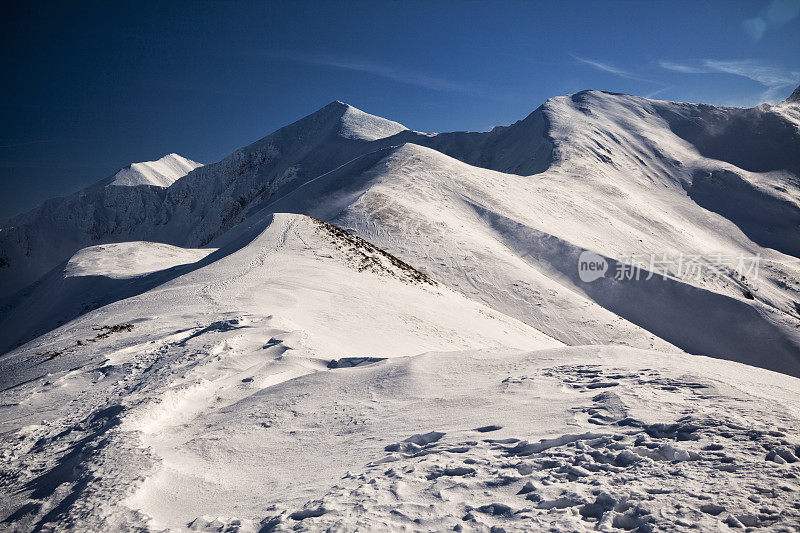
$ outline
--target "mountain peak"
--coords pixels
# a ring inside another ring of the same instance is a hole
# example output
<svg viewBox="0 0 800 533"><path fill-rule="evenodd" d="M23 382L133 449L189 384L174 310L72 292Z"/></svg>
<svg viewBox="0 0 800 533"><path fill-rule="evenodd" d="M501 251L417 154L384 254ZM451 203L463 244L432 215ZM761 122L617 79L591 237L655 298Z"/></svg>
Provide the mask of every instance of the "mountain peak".
<svg viewBox="0 0 800 533"><path fill-rule="evenodd" d="M369 114L347 104L336 102L344 107L344 112L341 120L342 126L339 133L344 137L354 139L366 140L371 141L392 136L408 129L400 123Z"/></svg>
<svg viewBox="0 0 800 533"><path fill-rule="evenodd" d="M351 105L339 100L334 100L324 107L327 108L342 109L346 109L352 107Z"/></svg>
<svg viewBox="0 0 800 533"><path fill-rule="evenodd" d="M800 86L798 86L793 92L783 103L786 104L800 104Z"/></svg>
<svg viewBox="0 0 800 533"><path fill-rule="evenodd" d="M401 124L378 116L369 114L351 105L338 100L334 100L302 120L298 124L311 120L319 124L325 124L335 128L336 135L349 139L372 141L394 135L408 129Z"/></svg>
<svg viewBox="0 0 800 533"><path fill-rule="evenodd" d="M170 153L157 160L134 163L115 174L109 186L130 186L147 185L163 187L167 187L177 180L196 168L203 165L174 153Z"/></svg>

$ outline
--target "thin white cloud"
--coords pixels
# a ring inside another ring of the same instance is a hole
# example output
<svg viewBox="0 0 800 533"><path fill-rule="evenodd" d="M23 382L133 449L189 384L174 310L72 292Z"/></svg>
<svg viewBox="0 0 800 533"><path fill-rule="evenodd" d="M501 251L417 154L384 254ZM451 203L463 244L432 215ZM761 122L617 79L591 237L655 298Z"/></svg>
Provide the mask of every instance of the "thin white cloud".
<svg viewBox="0 0 800 533"><path fill-rule="evenodd" d="M587 64L597 69L614 74L619 76L631 78L635 76L634 75L626 71L612 66L602 62L581 57L577 56L571 56L575 59L585 64Z"/></svg>
<svg viewBox="0 0 800 533"><path fill-rule="evenodd" d="M796 86L800 77L800 73L783 69L770 65L760 63L754 60L723 60L703 59L687 63L680 63L669 61L660 61L660 66L665 69L683 73L696 74L716 74L723 73L743 77L756 82L765 87L760 96L762 102L769 102L773 103L779 99L785 89Z"/></svg>
<svg viewBox="0 0 800 533"><path fill-rule="evenodd" d="M660 66L666 69L686 73L707 73L711 72L710 70L677 63L668 61L660 61Z"/></svg>
<svg viewBox="0 0 800 533"><path fill-rule="evenodd" d="M659 82L644 78L626 70L616 67L605 62L573 55L570 56L576 60L599 70L613 74L624 78L647 83L658 84Z"/></svg>
<svg viewBox="0 0 800 533"><path fill-rule="evenodd" d="M716 71L745 77L758 82L765 86L790 85L796 82L797 78L797 73L789 73L775 67L761 65L754 61L747 60L729 61L705 60L704 64L709 68Z"/></svg>
<svg viewBox="0 0 800 533"><path fill-rule="evenodd" d="M664 92L674 88L674 87L675 86L671 85L670 86L666 86L651 92L643 97L648 98L652 98Z"/></svg>
<svg viewBox="0 0 800 533"><path fill-rule="evenodd" d="M359 58L343 56L318 54L310 54L281 51L269 51L265 54L272 58L298 62L344 70L369 74L402 83L438 91L473 93L478 92L475 87L434 76L418 71L396 67Z"/></svg>

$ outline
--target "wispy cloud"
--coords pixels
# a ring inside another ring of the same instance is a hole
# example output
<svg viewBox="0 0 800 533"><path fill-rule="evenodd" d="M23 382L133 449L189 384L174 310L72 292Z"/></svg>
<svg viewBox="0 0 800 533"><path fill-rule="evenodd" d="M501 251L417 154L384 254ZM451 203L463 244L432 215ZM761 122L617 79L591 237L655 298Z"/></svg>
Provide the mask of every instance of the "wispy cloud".
<svg viewBox="0 0 800 533"><path fill-rule="evenodd" d="M670 70L685 73L694 73L696 74L713 72L707 69L669 61L662 60L659 63L661 67Z"/></svg>
<svg viewBox="0 0 800 533"><path fill-rule="evenodd" d="M666 91L673 89L675 87L672 85L668 86L666 86L651 92L645 95L644 94L645 98L652 98Z"/></svg>
<svg viewBox="0 0 800 533"><path fill-rule="evenodd" d="M649 83L658 84L658 82L641 77L636 74L614 66L602 61L571 55L573 59L599 70L629 79Z"/></svg>
<svg viewBox="0 0 800 533"><path fill-rule="evenodd" d="M478 92L477 88L466 84L455 82L419 71L394 66L368 60L361 58L335 55L315 54L310 54L282 51L268 51L264 53L271 58L317 65L337 69L364 73L380 77L401 83L425 88L437 91L472 93Z"/></svg>
<svg viewBox="0 0 800 533"><path fill-rule="evenodd" d="M624 77L632 77L633 75L627 71L614 67L603 62L580 57L578 56L571 56L575 59L581 62L589 65L597 69L614 74Z"/></svg>
<svg viewBox="0 0 800 533"><path fill-rule="evenodd" d="M800 72L789 71L775 66L766 64L753 60L723 60L704 59L685 63L681 63L670 61L660 61L660 66L665 69L688 74L728 74L743 77L758 83L766 88L760 93L761 101L775 102L785 90L796 85L800 76Z"/></svg>

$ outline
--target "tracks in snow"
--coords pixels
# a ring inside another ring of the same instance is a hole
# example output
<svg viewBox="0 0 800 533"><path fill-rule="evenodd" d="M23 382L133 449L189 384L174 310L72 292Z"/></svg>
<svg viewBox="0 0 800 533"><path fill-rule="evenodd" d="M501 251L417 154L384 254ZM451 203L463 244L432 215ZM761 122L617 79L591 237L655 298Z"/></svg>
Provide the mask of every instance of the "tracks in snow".
<svg viewBox="0 0 800 533"><path fill-rule="evenodd" d="M426 529L484 531L529 531L533 529L642 531L756 527L790 531L800 520L800 510L793 504L800 490L800 437L795 419L779 411L762 418L746 399L728 397L712 382L691 377L679 378L653 369L617 370L597 365L563 365L543 370L541 375L560 380L584 400L574 409L577 432L531 442L508 436L492 438L499 426L474 428L470 439L450 438L442 432L420 433L386 448L387 454L366 465L362 472L349 473L327 493L298 510L275 510L259 524L271 531L343 529ZM674 410L674 419L647 420L649 401ZM535 376L510 376L503 382L508 388L525 387Z"/></svg>

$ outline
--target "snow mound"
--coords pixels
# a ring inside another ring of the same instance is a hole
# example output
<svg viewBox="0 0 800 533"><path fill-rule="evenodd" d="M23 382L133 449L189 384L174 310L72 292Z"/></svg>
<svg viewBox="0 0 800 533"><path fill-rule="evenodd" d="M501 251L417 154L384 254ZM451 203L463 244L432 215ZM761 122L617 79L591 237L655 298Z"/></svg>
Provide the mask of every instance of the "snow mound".
<svg viewBox="0 0 800 533"><path fill-rule="evenodd" d="M171 153L157 160L135 163L121 170L114 175L108 186L130 186L147 185L163 187L167 187L194 169L203 165L174 153Z"/></svg>
<svg viewBox="0 0 800 533"><path fill-rule="evenodd" d="M156 233L162 217L163 202L169 186L194 169L201 168L200 164L173 153L158 160L133 164L117 173L73 194L48 200L31 210L4 222L0 228L0 296L9 296L40 278L82 248L98 244L140 240L171 241L180 245L179 239L167 239Z"/></svg>
<svg viewBox="0 0 800 533"><path fill-rule="evenodd" d="M786 528L800 516L792 504L799 488L796 482L798 432L787 423L799 416L793 402L797 380L760 371L749 372L739 365L686 356L669 356L622 348L576 347L511 356L510 361L497 353L424 355L350 377L336 376L340 389L371 386L356 380L382 382L387 375L412 375L418 388L438 397L435 409L417 411L412 420L385 423L382 442L401 435L432 427L442 430L413 435L381 449L370 443L371 461L350 469L327 490L294 507L279 504L259 523L271 531L346 529L505 531L673 530L714 529L720 521L777 529ZM469 426L489 421L504 424L489 438ZM311 376L296 381L297 395L313 392ZM398 379L397 389L384 388L386 404L403 392ZM311 412L313 400L294 407ZM449 408L460 413L454 419L447 415ZM339 423L328 418L329 431ZM598 395L598 382L606 385ZM461 400L470 407L458 409Z"/></svg>
<svg viewBox="0 0 800 533"><path fill-rule="evenodd" d="M179 265L187 264L196 262L213 252L214 248L200 249L188 249L159 243L145 242L124 242L89 247L82 249L68 261L64 271L66 277L93 276L104 276L117 279L129 278L170 268Z"/></svg>

